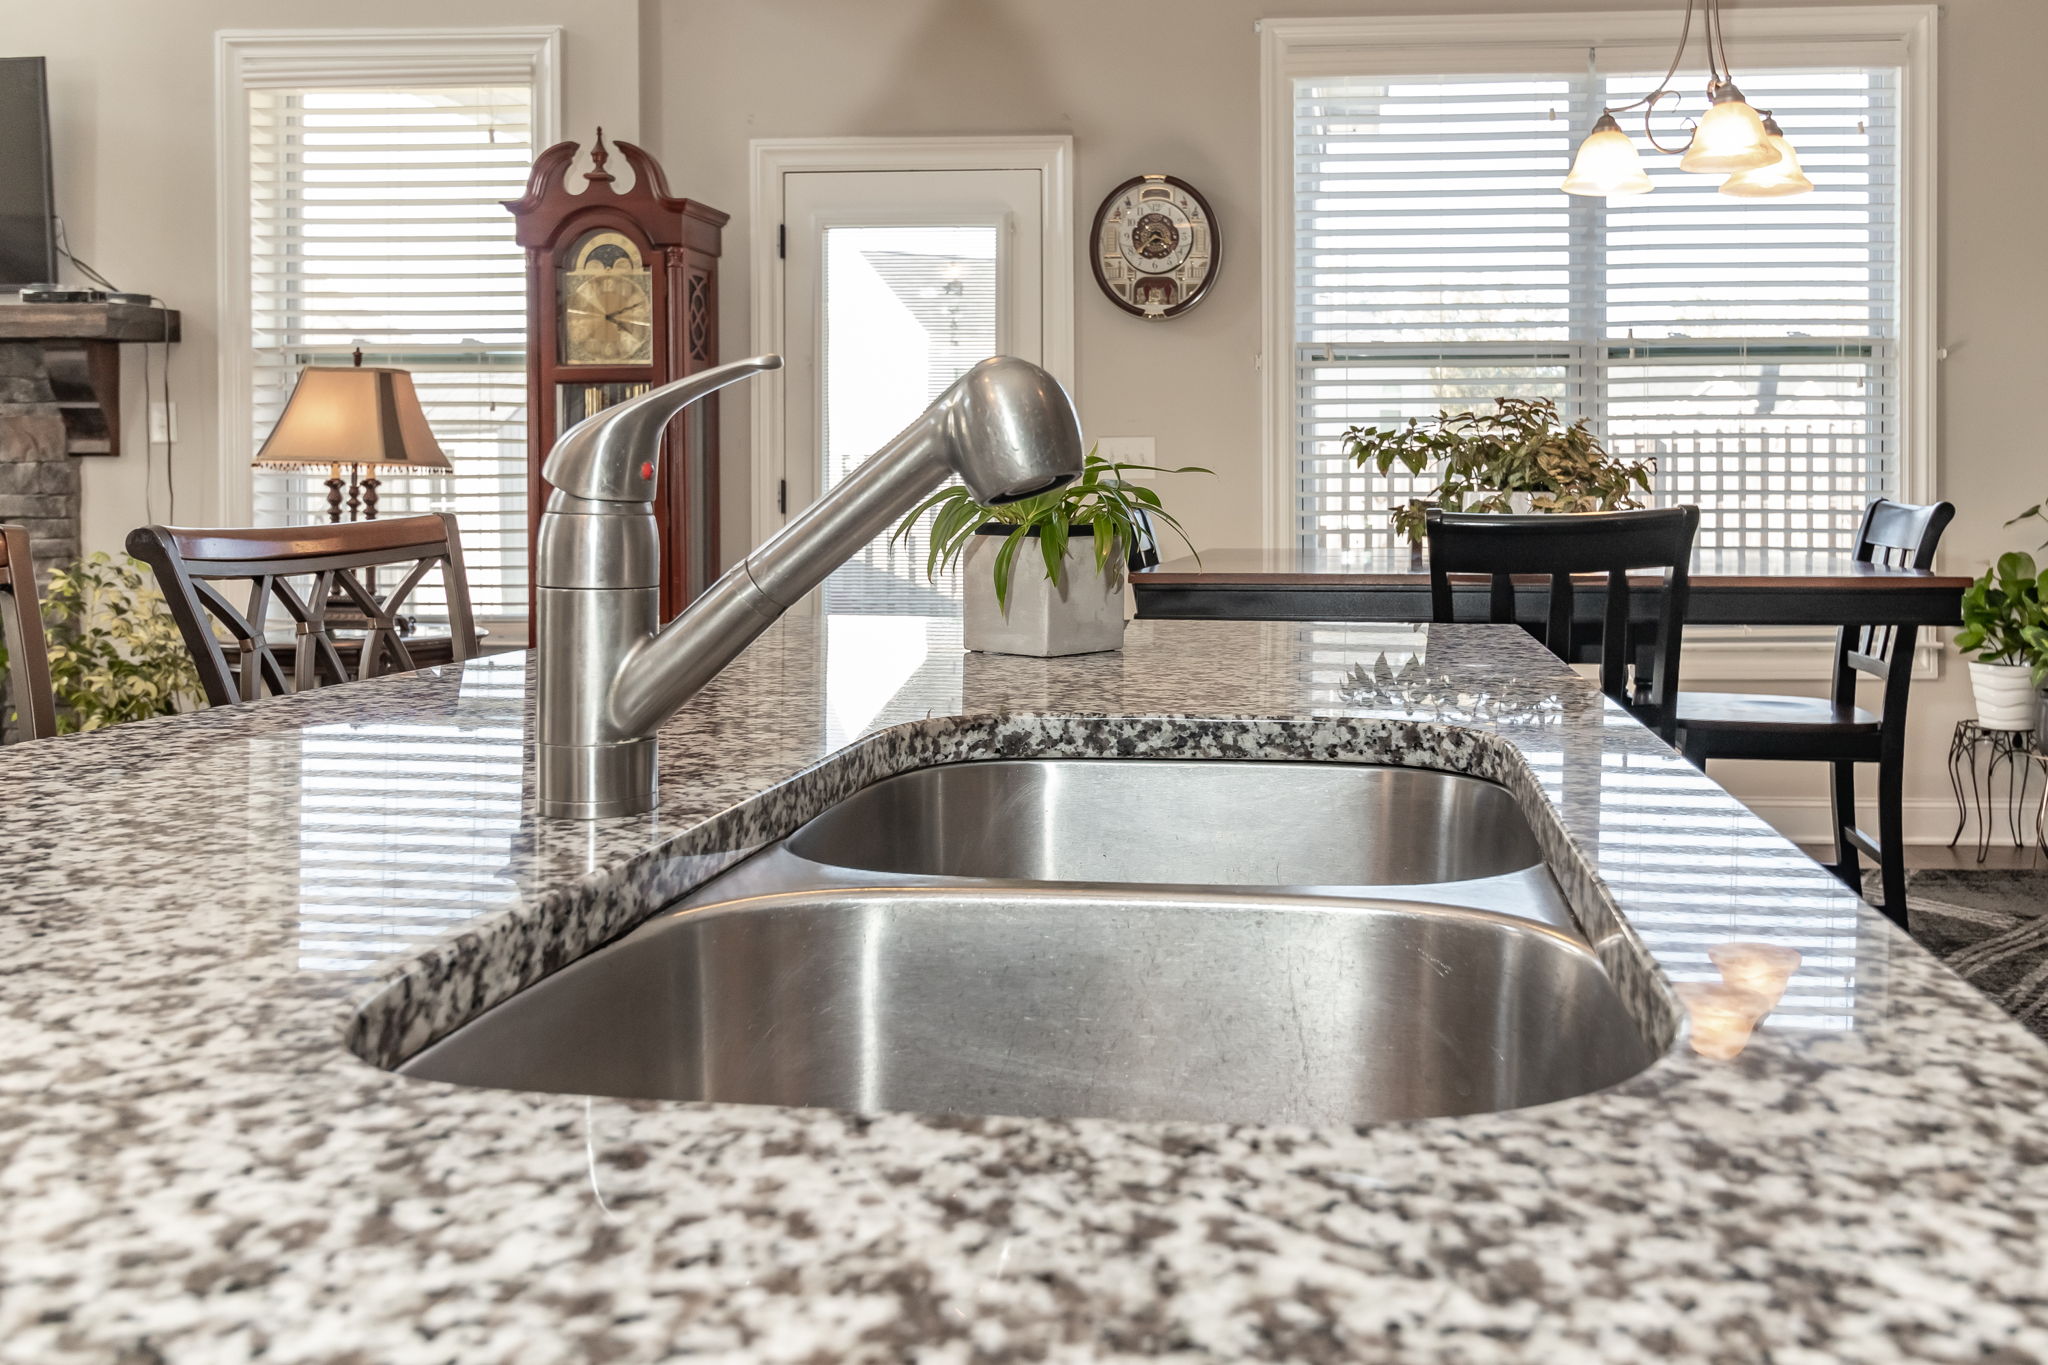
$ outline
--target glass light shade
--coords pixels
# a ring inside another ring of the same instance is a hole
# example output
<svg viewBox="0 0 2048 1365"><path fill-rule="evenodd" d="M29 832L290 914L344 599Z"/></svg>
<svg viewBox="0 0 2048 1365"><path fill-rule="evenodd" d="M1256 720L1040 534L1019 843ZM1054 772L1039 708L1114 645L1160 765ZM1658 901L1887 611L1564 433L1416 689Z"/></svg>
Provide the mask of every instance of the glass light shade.
<svg viewBox="0 0 2048 1365"><path fill-rule="evenodd" d="M1638 150L1610 113L1603 113L1579 148L1570 171L1561 186L1563 192L1591 196L1629 195L1649 192L1654 187L1643 168Z"/></svg>
<svg viewBox="0 0 2048 1365"><path fill-rule="evenodd" d="M1745 101L1734 85L1723 86L1694 131L1693 139L1680 164L1683 171L1706 174L1735 172L1774 164L1782 154L1770 144L1760 115Z"/></svg>
<svg viewBox="0 0 2048 1365"><path fill-rule="evenodd" d="M1804 172L1796 152L1772 117L1765 115L1764 124L1769 144L1779 152L1781 159L1768 165L1734 173L1720 187L1720 193L1738 197L1772 198L1796 195L1813 191L1814 185Z"/></svg>
<svg viewBox="0 0 2048 1365"><path fill-rule="evenodd" d="M255 465L323 468L346 464L447 470L451 468L425 417L409 372L387 367L307 367L302 370L283 414L253 461Z"/></svg>

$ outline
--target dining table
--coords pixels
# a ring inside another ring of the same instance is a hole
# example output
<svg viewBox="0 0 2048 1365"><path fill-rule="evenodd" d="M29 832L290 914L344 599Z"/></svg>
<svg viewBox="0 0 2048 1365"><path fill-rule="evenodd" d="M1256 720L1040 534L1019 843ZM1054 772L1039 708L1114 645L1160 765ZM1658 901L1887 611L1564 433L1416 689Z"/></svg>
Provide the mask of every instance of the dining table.
<svg viewBox="0 0 2048 1365"><path fill-rule="evenodd" d="M1168 560L1130 574L1137 617L1152 619L1295 620L1366 622L1425 622L1431 618L1430 575L1421 551L1384 545L1354 550L1222 548ZM1958 626L1962 595L1973 580L1968 576L1861 562L1848 552L1709 547L1697 551L1689 570L1688 625L1808 626ZM1605 577L1573 581L1575 616L1597 622L1605 607ZM1461 619L1484 619L1489 588L1483 578L1453 581ZM1547 619L1548 581L1535 577L1517 595L1517 616L1533 624ZM1631 617L1648 620L1655 612L1654 586L1631 582Z"/></svg>

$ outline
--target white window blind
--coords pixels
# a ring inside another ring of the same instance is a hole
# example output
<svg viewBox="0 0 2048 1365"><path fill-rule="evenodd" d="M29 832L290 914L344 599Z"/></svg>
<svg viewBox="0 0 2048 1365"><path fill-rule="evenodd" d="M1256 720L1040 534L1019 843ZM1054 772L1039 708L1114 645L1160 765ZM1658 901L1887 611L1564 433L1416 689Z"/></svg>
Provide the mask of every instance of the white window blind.
<svg viewBox="0 0 2048 1365"><path fill-rule="evenodd" d="M1602 202L1558 190L1577 142L1600 110L1654 89L1655 74L1593 71L1299 79L1295 83L1295 526L1305 548L1361 548L1392 543L1385 510L1426 490L1432 480L1362 473L1341 456L1343 429L1489 405L1496 396L1552 397L1569 418L1587 414L1616 454L1657 456L1655 502L1700 504L1702 547L1847 548L1868 498L1899 491L1898 350L1898 69L1742 69L1741 84L1755 106L1774 111L1818 189L1780 201L1721 197L1717 178L1683 174L1673 158L1644 154L1656 191ZM1666 142L1685 137L1676 119L1661 117Z"/></svg>
<svg viewBox="0 0 2048 1365"><path fill-rule="evenodd" d="M450 475L381 471L380 517L451 511L459 522L474 611L485 619L523 618L527 609L524 267L503 201L520 195L533 154L530 85L265 88L249 91L254 438L259 445L280 414L301 366L347 364L358 347L365 363L410 370L430 424L453 467ZM254 510L259 524L300 524L327 519L323 471L255 471ZM417 601L430 618L442 601L431 583Z"/></svg>

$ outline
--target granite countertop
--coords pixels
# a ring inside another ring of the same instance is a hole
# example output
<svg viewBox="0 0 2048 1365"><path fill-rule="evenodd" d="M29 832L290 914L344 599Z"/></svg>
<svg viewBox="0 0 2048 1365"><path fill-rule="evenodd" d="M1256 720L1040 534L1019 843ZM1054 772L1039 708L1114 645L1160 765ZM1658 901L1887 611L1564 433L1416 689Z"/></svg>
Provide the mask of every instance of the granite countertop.
<svg viewBox="0 0 2048 1365"><path fill-rule="evenodd" d="M664 730L659 812L585 827L533 819L524 654L0 752L0 1361L860 1360L2029 1361L2048 1359L2048 1050L1513 628L1138 621L1123 653L1053 661L961 654L952 626L904 618L782 623ZM380 1067L618 932L870 779L930 761L1029 753L1366 758L1496 775L1529 810L1566 897L1648 1034L1672 1041L1654 1067L1607 1092L1515 1112L1338 1129L876 1115L475 1090L402 1078ZM1795 947L1802 961L1775 1010L1731 1061L1694 1051L1672 985L1718 979L1707 950L1732 940Z"/></svg>

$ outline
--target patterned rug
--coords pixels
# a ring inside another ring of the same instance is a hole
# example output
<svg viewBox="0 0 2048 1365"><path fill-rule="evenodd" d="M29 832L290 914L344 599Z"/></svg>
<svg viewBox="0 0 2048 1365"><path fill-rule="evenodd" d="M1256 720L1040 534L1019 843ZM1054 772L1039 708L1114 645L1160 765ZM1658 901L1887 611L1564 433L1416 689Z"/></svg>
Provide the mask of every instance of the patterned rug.
<svg viewBox="0 0 2048 1365"><path fill-rule="evenodd" d="M2048 871L1931 869L1909 872L1908 898L1913 936L2030 1030L2048 1040Z"/></svg>

